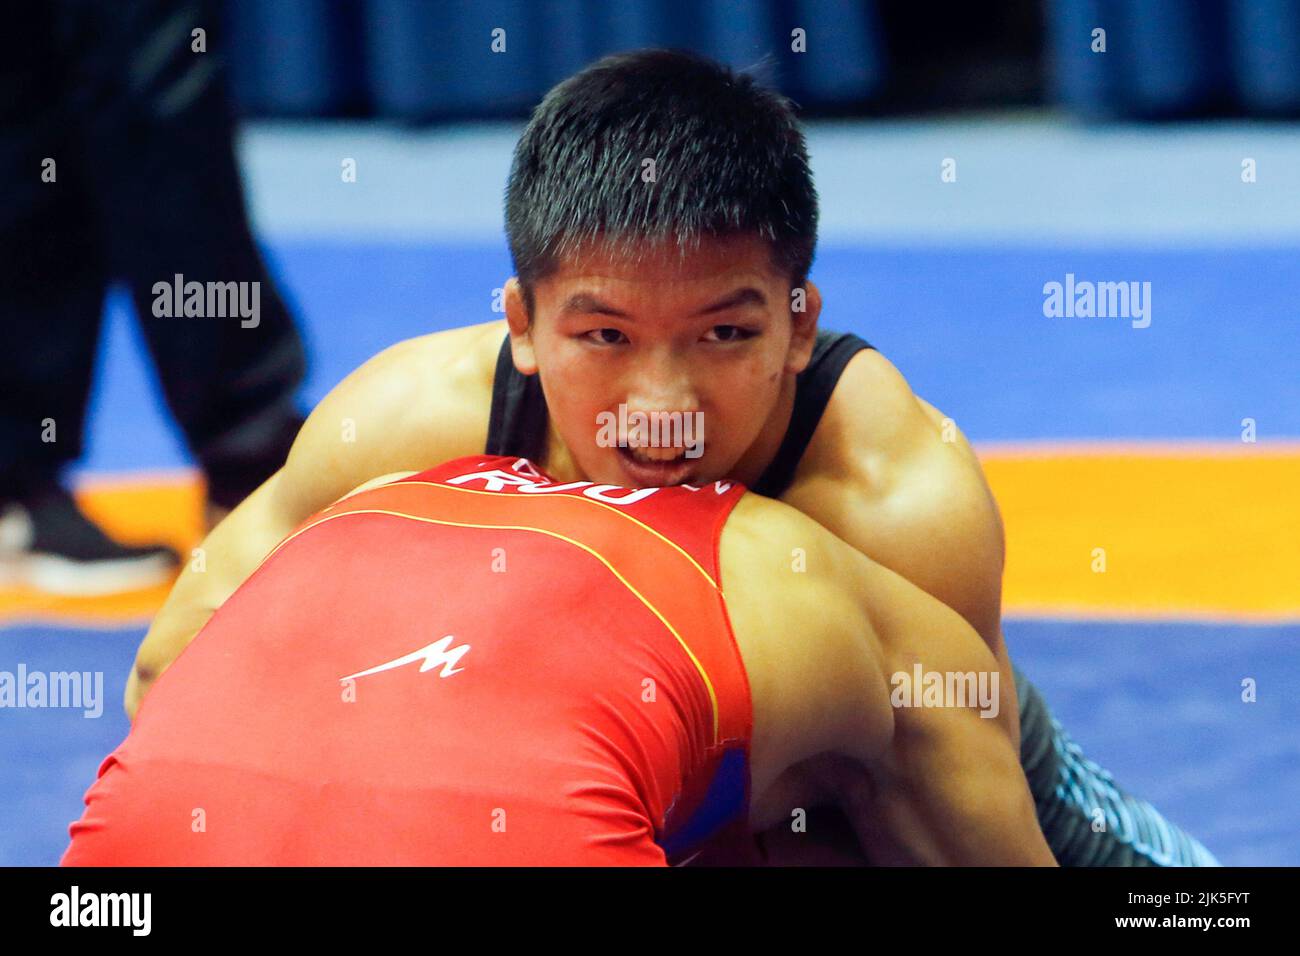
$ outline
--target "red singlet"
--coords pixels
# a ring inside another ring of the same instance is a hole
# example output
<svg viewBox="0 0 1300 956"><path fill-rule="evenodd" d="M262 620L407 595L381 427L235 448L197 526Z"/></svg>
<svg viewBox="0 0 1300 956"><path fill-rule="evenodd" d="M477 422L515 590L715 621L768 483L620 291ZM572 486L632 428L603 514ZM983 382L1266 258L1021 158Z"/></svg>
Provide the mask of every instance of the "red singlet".
<svg viewBox="0 0 1300 956"><path fill-rule="evenodd" d="M615 865L685 862L704 846L746 846L752 701L720 590L718 548L721 527L745 488L735 483L637 490L580 482L557 485L525 459L475 455L343 499L309 520L277 548L217 613L150 691L126 740L103 762L62 863L69 865Z"/></svg>

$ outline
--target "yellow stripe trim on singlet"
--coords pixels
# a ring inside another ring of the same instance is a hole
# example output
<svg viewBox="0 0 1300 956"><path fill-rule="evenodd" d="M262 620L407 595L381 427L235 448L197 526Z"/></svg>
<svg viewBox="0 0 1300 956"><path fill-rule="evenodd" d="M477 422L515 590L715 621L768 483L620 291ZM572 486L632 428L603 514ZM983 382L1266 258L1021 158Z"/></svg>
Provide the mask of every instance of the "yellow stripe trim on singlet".
<svg viewBox="0 0 1300 956"><path fill-rule="evenodd" d="M720 590L716 581L696 560L690 553L657 530L615 506L576 493L561 496L579 500L605 509L641 527L675 550L690 562L715 590ZM469 494L499 497L505 493L467 488L435 482L400 479L365 491L371 491L405 484L432 486ZM522 499L543 499L549 497L561 497L556 494L525 494L521 493L510 497Z"/></svg>
<svg viewBox="0 0 1300 956"><path fill-rule="evenodd" d="M528 526L471 523L432 518L379 509L351 510L321 517L285 538L259 565L259 569L286 545L307 531L329 521L354 515L374 514L392 516L425 523L476 529L532 531L562 540L589 553L607 567L612 574L647 608L658 618L674 637L692 662L704 683L709 696L712 713L713 744L717 744L719 735L719 707L715 690L704 667L678 632L659 610L622 576L609 560L588 545L560 533L547 529Z"/></svg>

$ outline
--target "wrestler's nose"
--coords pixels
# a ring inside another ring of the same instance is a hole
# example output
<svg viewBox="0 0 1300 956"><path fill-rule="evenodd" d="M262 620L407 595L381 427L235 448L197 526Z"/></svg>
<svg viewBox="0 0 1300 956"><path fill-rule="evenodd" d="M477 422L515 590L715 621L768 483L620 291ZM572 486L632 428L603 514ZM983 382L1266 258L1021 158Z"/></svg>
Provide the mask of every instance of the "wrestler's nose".
<svg viewBox="0 0 1300 956"><path fill-rule="evenodd" d="M646 413L667 412L693 413L699 409L699 396L694 377L688 363L669 349L659 349L645 354L632 373L626 392L626 404L629 413L638 412Z"/></svg>

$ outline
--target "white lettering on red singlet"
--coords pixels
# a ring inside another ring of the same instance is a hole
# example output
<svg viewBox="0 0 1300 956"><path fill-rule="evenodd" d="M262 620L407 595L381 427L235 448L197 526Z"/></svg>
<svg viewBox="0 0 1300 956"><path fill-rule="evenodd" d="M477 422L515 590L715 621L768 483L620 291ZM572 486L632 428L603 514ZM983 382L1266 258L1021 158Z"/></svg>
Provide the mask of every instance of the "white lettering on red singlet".
<svg viewBox="0 0 1300 956"><path fill-rule="evenodd" d="M630 488L609 484L596 484L590 481L577 481L561 483L546 480L529 460L520 458L511 464L512 471L493 469L468 473L445 479L448 485L463 485L482 481L484 490L491 492L502 492L508 489L527 494L546 494L576 491L580 488L585 497L619 506L627 506L646 499L662 489L658 487ZM732 482L718 481L711 484L715 494L722 496L732 487ZM677 486L695 492L702 490L699 486L685 484Z"/></svg>
<svg viewBox="0 0 1300 956"><path fill-rule="evenodd" d="M467 484L474 481L484 481L484 490L494 492L502 491L508 486L517 486L537 484L534 480L527 477L498 469L493 469L486 471L475 472L446 479L447 484L456 485Z"/></svg>

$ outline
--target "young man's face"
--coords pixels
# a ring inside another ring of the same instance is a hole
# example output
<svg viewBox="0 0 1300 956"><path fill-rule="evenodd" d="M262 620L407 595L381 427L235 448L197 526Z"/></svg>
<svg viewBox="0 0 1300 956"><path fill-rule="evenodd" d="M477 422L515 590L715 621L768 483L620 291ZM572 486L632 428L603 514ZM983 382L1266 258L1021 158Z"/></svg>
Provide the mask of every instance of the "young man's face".
<svg viewBox="0 0 1300 956"><path fill-rule="evenodd" d="M753 449L779 443L792 390L792 376L804 368L811 352L821 298L810 282L802 295L803 311L793 311L789 280L772 269L768 245L757 238L709 239L682 264L675 248L659 251L633 266L596 251L575 257L534 288L534 316L530 327L516 280L507 287L506 305L516 366L526 374L539 373L553 423L576 468L588 479L625 487L707 482L737 475L737 467Z"/></svg>

